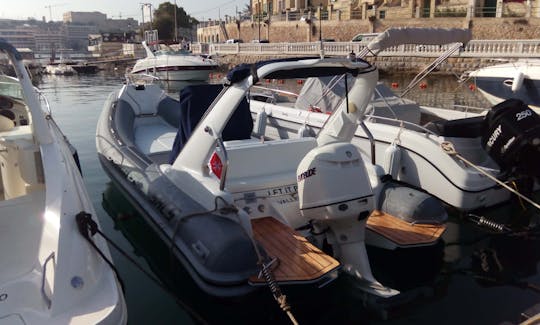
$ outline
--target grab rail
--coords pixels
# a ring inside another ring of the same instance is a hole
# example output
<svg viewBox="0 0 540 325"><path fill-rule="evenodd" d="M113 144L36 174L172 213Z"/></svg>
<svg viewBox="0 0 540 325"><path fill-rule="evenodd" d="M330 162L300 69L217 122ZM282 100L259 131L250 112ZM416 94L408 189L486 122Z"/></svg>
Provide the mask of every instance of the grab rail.
<svg viewBox="0 0 540 325"><path fill-rule="evenodd" d="M47 265L50 260L55 260L55 252L52 252L45 260L43 266L42 278L41 287L41 293L43 298L47 304L48 309L52 308L51 307L52 301L45 291L45 281L47 269Z"/></svg>
<svg viewBox="0 0 540 325"><path fill-rule="evenodd" d="M37 94L38 92L38 97L43 101L47 115L48 116L52 116L52 113L49 102L47 98L42 91L36 88L35 87Z"/></svg>
<svg viewBox="0 0 540 325"><path fill-rule="evenodd" d="M372 165L376 165L375 148L375 142L374 138L372 134L369 130L365 124L363 120L362 120L358 123L366 134L369 140L371 149L371 161Z"/></svg>
<svg viewBox="0 0 540 325"><path fill-rule="evenodd" d="M437 136L439 135L432 131L421 125L403 120L381 116L378 116L369 114L365 116L366 118L385 121L394 122L411 126L424 132L432 135Z"/></svg>

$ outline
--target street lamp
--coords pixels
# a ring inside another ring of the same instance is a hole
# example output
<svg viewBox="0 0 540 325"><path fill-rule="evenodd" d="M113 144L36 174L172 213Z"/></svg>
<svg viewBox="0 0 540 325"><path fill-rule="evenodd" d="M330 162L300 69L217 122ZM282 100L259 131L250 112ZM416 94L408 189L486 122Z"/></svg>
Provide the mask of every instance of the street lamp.
<svg viewBox="0 0 540 325"><path fill-rule="evenodd" d="M261 38L261 26L260 22L261 18L261 5L260 1L258 1L258 5L257 9L258 13L258 38L259 42Z"/></svg>
<svg viewBox="0 0 540 325"><path fill-rule="evenodd" d="M177 19L177 7L176 0L174 2L174 42L177 43L178 41L178 36Z"/></svg>
<svg viewBox="0 0 540 325"><path fill-rule="evenodd" d="M188 18L188 20L190 28L190 43L194 42L193 41L193 20L190 16L190 18Z"/></svg>
<svg viewBox="0 0 540 325"><path fill-rule="evenodd" d="M322 42L322 9L323 7L321 2L319 5L319 41Z"/></svg>

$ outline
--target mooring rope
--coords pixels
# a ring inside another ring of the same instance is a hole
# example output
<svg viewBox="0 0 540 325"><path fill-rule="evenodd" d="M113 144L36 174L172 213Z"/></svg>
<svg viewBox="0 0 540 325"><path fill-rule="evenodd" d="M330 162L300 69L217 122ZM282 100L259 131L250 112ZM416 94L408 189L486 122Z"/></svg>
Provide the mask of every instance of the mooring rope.
<svg viewBox="0 0 540 325"><path fill-rule="evenodd" d="M540 205L531 199L517 191L512 188L492 175L485 171L475 164L471 162L459 154L455 149L452 143L448 141L441 142L441 147L449 156L454 156L479 172L489 178L509 191L530 204L539 210L540 210Z"/></svg>
<svg viewBox="0 0 540 325"><path fill-rule="evenodd" d="M210 210L202 211L189 214L178 218L173 233L170 244L170 258L172 259L174 255L174 250L176 247L174 239L178 232L180 224L189 218L201 216L218 211L223 214L230 213L234 213L240 226L250 240L258 259L257 263L261 268L261 273L270 289L274 298L278 304L281 310L285 312L293 325L298 325L298 322L292 313L291 308L287 301L287 297L281 292L280 288L273 275L272 271L268 265L264 263L264 258L258 247L258 246L255 240L248 230L244 228L243 224L239 218L238 213L238 208L235 206L228 203L225 199L220 196L216 196L214 200L214 208ZM220 201L225 205L218 209L218 201Z"/></svg>
<svg viewBox="0 0 540 325"><path fill-rule="evenodd" d="M82 235L104 260L111 268L115 274L121 286L123 292L125 293L125 289L123 281L114 265L97 246L91 238L97 233L109 244L121 254L132 264L139 269L142 273L173 298L177 304L181 306L190 316L197 320L198 323L203 324L208 324L208 322L201 317L197 312L177 297L177 295L163 284L159 279L146 270L126 252L107 236L99 229L96 222L92 219L92 215L82 210L80 213L76 215L76 220L79 231Z"/></svg>

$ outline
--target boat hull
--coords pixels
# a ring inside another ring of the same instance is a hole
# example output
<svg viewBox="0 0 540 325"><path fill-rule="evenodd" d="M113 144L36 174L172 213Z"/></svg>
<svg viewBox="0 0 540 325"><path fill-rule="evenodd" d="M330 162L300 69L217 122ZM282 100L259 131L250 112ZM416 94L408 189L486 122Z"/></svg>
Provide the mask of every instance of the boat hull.
<svg viewBox="0 0 540 325"><path fill-rule="evenodd" d="M105 172L163 242L169 247L173 241L176 249L172 250L174 256L184 267L200 288L208 294L218 297L231 297L244 296L257 289L248 283L249 277L258 272L256 259L251 240L246 237L246 233L238 223L231 219L217 216L210 211L206 213L198 213L196 218L183 218L187 214L208 210L196 202L187 194L170 182L158 165L153 162L126 139L121 139L117 136L122 133L117 127L114 110L118 108L118 93L113 93L105 104L98 123L96 142L99 160ZM173 211L181 211L181 215L173 215ZM228 256L229 260L222 257Z"/></svg>
<svg viewBox="0 0 540 325"><path fill-rule="evenodd" d="M210 73L218 68L217 64L213 60L207 59L194 55L156 55L158 56L145 58L137 61L132 69L131 73L138 74L142 73L154 75L163 81L207 81Z"/></svg>
<svg viewBox="0 0 540 325"><path fill-rule="evenodd" d="M122 194L145 220L147 225L151 228L150 230L157 234L162 242L166 245L170 247L171 237L158 221L163 218L161 212L149 201L147 196L141 192L128 181L124 173L121 172L121 167L114 163L111 159L99 154L98 154L101 165L105 172L118 188ZM234 285L217 285L210 282L206 281L192 264L188 258L178 250L174 250L174 256L182 265L197 285L206 293L218 297L230 297L245 296L257 289L245 282Z"/></svg>
<svg viewBox="0 0 540 325"><path fill-rule="evenodd" d="M98 72L99 71L99 67L96 65L74 65L70 67L75 70L77 73L82 74L94 74Z"/></svg>
<svg viewBox="0 0 540 325"><path fill-rule="evenodd" d="M197 70L193 69L189 70L185 69L183 70L158 70L154 72L153 69L134 71L131 73L138 74L150 74L155 76L163 81L205 81L209 79L210 73L215 70L212 68L208 69L201 69Z"/></svg>
<svg viewBox="0 0 540 325"><path fill-rule="evenodd" d="M111 257L105 239L98 235L85 237L79 227L83 228L79 216L90 216L98 227L97 215L87 192L78 166L73 156L72 147L52 117L43 115L45 110L40 106L35 90L23 66L18 64L19 79L1 76L3 84L13 83L2 91L2 105L14 112L13 120L8 120L11 124L3 124L0 130L0 227L3 231L0 237L0 259L2 263L0 270L0 320L19 324L127 324L127 311L120 285L111 263Z"/></svg>
<svg viewBox="0 0 540 325"><path fill-rule="evenodd" d="M398 147L401 152L400 166L397 180L428 192L447 204L461 210L467 211L494 205L507 201L510 197L509 192L501 188L473 169L464 167L460 162L447 154L440 147L441 141L451 141L463 153L477 153L476 162L488 157L480 155L480 139L471 142L470 139L446 138L415 132L405 129L401 131L399 126L377 123L365 122L375 141L375 163L384 166L386 150L395 142L396 135L400 133L401 141ZM312 129L311 133L316 134L329 115L281 107L272 104L252 101L251 105L253 119L257 121L257 113L265 110L272 113L267 117L264 136L270 139L298 138L298 129L308 127ZM351 142L361 149L367 156L371 156L371 145L368 137L360 127Z"/></svg>
<svg viewBox="0 0 540 325"><path fill-rule="evenodd" d="M494 105L511 98L517 98L538 111L540 107L540 60L529 59L525 60L521 60L489 66L470 72L469 75L475 82L476 86L489 102Z"/></svg>

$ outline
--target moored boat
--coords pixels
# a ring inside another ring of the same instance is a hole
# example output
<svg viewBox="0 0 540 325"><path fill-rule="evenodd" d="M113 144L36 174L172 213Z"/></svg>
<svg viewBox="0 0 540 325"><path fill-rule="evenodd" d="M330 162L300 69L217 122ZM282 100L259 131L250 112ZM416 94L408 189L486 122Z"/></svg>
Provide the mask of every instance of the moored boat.
<svg viewBox="0 0 540 325"><path fill-rule="evenodd" d="M137 60L131 71L134 74L151 74L163 81L205 81L209 79L209 74L218 68L217 61L193 54L185 50L175 51L171 49L165 49L152 51L144 41L142 44L146 52L146 57L142 59Z"/></svg>
<svg viewBox="0 0 540 325"><path fill-rule="evenodd" d="M540 60L536 59L522 59L516 61L497 64L485 67L466 73L466 77L472 79L476 87L492 105L496 105L508 99L514 98L519 99L537 111L540 111L540 94L537 92L540 87Z"/></svg>
<svg viewBox="0 0 540 325"><path fill-rule="evenodd" d="M379 283L372 274L364 243L366 224L370 224L372 243L382 246L416 247L435 244L444 230L445 211L436 199L413 189L384 181L381 167L370 160L369 155L350 144L358 117L363 116L377 80L377 70L365 61L353 62L347 59L293 58L244 66L229 73L226 85L203 85L186 87L182 91L179 102L168 96L157 85L128 83L108 98L98 123L96 142L99 159L105 171L148 221L154 231L171 246L171 251L205 292L218 296L242 296L266 283L273 289L286 284L324 284L335 278L339 269L353 277L359 289L380 297L391 297L399 292ZM334 114L318 137L261 141L256 135L246 97L260 78L295 78L299 76L324 76L335 75L351 80ZM399 204L406 201L410 204L404 210ZM261 278L255 276L259 271L268 276Z"/></svg>
<svg viewBox="0 0 540 325"><path fill-rule="evenodd" d="M70 76L76 74L76 72L71 66L64 63L51 63L45 66L45 73L51 75L59 75Z"/></svg>
<svg viewBox="0 0 540 325"><path fill-rule="evenodd" d="M99 67L96 65L94 65L86 63L81 63L83 64L79 64L71 65L71 67L72 69L79 74L94 74L98 72L99 71Z"/></svg>
<svg viewBox="0 0 540 325"><path fill-rule="evenodd" d="M460 110L420 106L395 94L386 86L378 83L364 119L366 128L359 127L352 142L366 152L372 152L372 159L385 168L385 172L399 182L430 193L450 206L463 211L468 211L495 205L508 201L512 196L511 192L501 186L500 182L526 188L518 184L532 184L540 172L538 168L539 152L535 141L540 131L534 122L539 119L534 112L520 101L507 101L489 110ZM299 134L309 133L316 134L328 118L327 112L331 112L332 98L342 96L343 81L316 79L308 79L299 93L299 97L291 99L268 88L251 94L252 102L250 106L254 118L258 123L258 135L270 139L297 138ZM448 48L456 49L470 38L466 31L412 28L407 30L393 29L383 33L367 46L375 53L389 46L412 43L440 44L456 43ZM505 126L502 132L496 131L502 122ZM520 140L508 143L512 138ZM522 114L520 120L515 114Z"/></svg>
<svg viewBox="0 0 540 325"><path fill-rule="evenodd" d="M32 85L19 53L8 42L0 41L0 50L8 56L16 73L16 77L0 76L0 259L2 263L0 270L0 320L10 324L127 324L126 307L118 278L112 268L111 257L105 240L98 236L92 237L88 228L79 221L97 217L76 163L72 155L71 146L56 124L47 105L42 107L37 91ZM100 228L95 220L90 226L95 230Z"/></svg>

